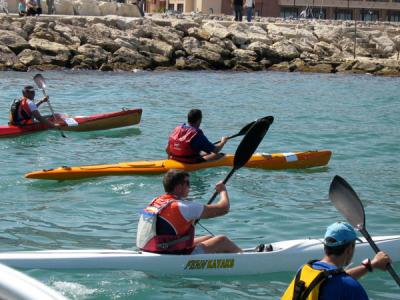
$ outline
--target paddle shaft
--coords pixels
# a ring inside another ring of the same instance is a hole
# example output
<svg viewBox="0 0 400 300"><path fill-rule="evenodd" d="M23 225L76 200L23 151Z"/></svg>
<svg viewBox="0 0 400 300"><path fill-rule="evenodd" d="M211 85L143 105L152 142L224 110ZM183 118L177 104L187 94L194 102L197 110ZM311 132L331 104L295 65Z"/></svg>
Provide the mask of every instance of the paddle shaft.
<svg viewBox="0 0 400 300"><path fill-rule="evenodd" d="M380 252L380 250L376 244L372 239L368 232L365 228L358 229L365 238L367 240L371 247L374 251L376 253ZM387 270L399 286L400 286L400 278L393 268L391 264L389 263L387 266Z"/></svg>
<svg viewBox="0 0 400 300"><path fill-rule="evenodd" d="M48 98L47 102L51 112L53 116L53 119L56 120L55 114L51 104ZM62 130L61 128L57 127L57 129L58 129L60 133L63 138L66 138L66 136ZM41 89L43 93L44 96L47 97L47 94L44 87L41 87Z"/></svg>
<svg viewBox="0 0 400 300"><path fill-rule="evenodd" d="M256 121L254 121L250 123L245 126L237 133L228 137L228 140L236 137L241 136L247 133L248 130L250 129L252 125L254 125ZM213 143L213 144L217 144L221 142L221 140L218 141Z"/></svg>
<svg viewBox="0 0 400 300"><path fill-rule="evenodd" d="M226 184L227 182L234 173L236 170L237 169L233 168L226 177L223 181L223 184ZM215 199L219 193L216 190L210 199L207 203L207 205L211 204Z"/></svg>

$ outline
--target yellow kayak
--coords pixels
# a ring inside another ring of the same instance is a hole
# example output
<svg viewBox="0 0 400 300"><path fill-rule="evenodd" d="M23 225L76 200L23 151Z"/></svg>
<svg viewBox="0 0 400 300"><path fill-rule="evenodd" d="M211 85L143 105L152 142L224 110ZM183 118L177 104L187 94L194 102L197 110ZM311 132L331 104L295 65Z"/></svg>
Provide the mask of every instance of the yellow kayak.
<svg viewBox="0 0 400 300"><path fill-rule="evenodd" d="M93 177L141 174L154 174L167 172L170 169L180 169L189 171L193 171L206 168L225 166L233 166L234 154L227 154L220 159L213 161L194 164L189 164L167 159L161 160L146 161L124 162L113 164L78 166L73 167L63 166L58 168L32 172L25 175L26 178L36 179L57 180L73 180ZM307 168L320 166L324 166L329 162L332 152L328 150L317 150L313 151L266 154L268 153L257 153L252 156L245 166L249 168L258 168L274 170Z"/></svg>

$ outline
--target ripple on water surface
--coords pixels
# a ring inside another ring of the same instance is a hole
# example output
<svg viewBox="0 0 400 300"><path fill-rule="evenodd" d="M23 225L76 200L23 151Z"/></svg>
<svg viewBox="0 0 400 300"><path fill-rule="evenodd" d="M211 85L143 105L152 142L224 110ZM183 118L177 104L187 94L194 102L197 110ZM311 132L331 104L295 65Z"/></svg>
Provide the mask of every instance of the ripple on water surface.
<svg viewBox="0 0 400 300"><path fill-rule="evenodd" d="M164 158L167 138L172 128L185 120L187 111L194 107L203 109L203 129L212 141L237 132L246 124L259 117L273 115L275 120L257 151L270 153L329 148L334 153L328 166L309 170L272 171L252 169L239 169L227 184L232 204L230 213L223 217L201 222L206 228L216 234L227 234L242 247L252 247L262 242L322 236L327 225L342 218L329 202L327 195L331 179L337 174L347 179L359 194L365 206L368 229L372 235L399 234L400 194L399 161L397 157L400 147L400 107L398 99L399 78L323 74L203 72L148 72L126 73L76 72L44 72L53 107L58 111L74 115L86 115L119 110L123 107L144 108L141 125L107 131L81 133L67 132L67 139L61 138L58 132L44 132L0 141L0 190L3 205L0 213L1 251L22 250L103 248L114 249L134 249L138 212L156 195L162 193L162 175L142 176L108 177L74 181L54 182L27 180L22 176L29 171L58 167ZM207 278L155 277L132 271L52 271L35 270L27 272L72 299L168 299L175 297L186 299L278 299L293 274L285 273L249 277ZM6 124L11 100L17 97L22 86L32 83L33 73L0 72L0 87L3 93L0 102L0 124ZM198 171L191 175L191 198L205 203L211 197L215 183L225 178L230 169L225 167ZM361 280L372 299L398 299L398 288L388 274L376 272ZM241 139L237 138L228 142L223 151L233 154ZM41 109L45 113L50 113L45 104ZM198 228L199 234L207 234L203 229Z"/></svg>

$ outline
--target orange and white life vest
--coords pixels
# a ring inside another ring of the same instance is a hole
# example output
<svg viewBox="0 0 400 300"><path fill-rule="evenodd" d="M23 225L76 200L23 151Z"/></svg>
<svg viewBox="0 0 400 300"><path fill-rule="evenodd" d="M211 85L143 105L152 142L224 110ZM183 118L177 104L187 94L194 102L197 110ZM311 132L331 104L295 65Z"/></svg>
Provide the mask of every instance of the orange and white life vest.
<svg viewBox="0 0 400 300"><path fill-rule="evenodd" d="M189 253L193 250L194 230L193 221L186 220L180 211L178 201L173 195L165 194L154 199L141 213L141 214L138 226L137 239L136 243L139 248L144 251L159 253ZM173 230L176 234L158 234L156 226L160 219L167 223Z"/></svg>

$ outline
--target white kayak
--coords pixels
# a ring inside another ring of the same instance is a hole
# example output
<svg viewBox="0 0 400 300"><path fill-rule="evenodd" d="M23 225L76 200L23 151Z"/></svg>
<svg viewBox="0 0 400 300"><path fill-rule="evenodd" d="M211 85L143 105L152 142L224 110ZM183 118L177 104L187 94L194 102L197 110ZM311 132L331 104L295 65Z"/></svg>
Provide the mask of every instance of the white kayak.
<svg viewBox="0 0 400 300"><path fill-rule="evenodd" d="M241 253L202 254L192 255L175 255L157 254L145 252L124 250L54 250L7 252L0 253L0 262L12 267L24 269L119 269L142 271L149 274L162 275L207 276L211 275L218 276L248 275L263 274L287 271L295 271L303 264L312 259L317 259L323 257L323 247L322 240L316 239L303 239L271 243L272 251L258 252L248 249ZM373 238L378 246L389 254L394 262L400 261L400 235L394 236L378 236ZM367 257L373 257L374 253L368 243L364 240L357 244L353 262L357 264Z"/></svg>
<svg viewBox="0 0 400 300"><path fill-rule="evenodd" d="M38 299L43 300L66 300L68 299L35 279L13 269L6 266L0 264L0 299L15 300L36 300Z"/></svg>

